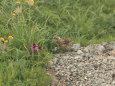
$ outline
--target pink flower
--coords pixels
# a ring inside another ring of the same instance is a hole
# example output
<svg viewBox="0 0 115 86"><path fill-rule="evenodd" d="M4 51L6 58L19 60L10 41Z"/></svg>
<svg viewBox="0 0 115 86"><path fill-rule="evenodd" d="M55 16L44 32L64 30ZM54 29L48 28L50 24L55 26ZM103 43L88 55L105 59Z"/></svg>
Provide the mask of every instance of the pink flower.
<svg viewBox="0 0 115 86"><path fill-rule="evenodd" d="M32 43L30 47L30 54L33 54L31 53L37 54L40 49L41 51L41 47L38 45L34 43Z"/></svg>

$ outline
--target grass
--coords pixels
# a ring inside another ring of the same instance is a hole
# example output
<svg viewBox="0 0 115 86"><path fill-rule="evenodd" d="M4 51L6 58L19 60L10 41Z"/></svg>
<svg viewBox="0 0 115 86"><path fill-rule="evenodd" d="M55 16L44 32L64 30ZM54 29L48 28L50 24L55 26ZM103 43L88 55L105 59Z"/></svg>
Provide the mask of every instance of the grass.
<svg viewBox="0 0 115 86"><path fill-rule="evenodd" d="M94 43L99 43L104 42L115 41L115 4L114 6L115 0L35 0L35 4L34 5L30 7L24 0L20 0L22 8L22 13L18 14L14 16L12 15L13 11L17 8L16 0L3 0L1 1L0 2L0 37L4 37L6 40L9 35L10 35L14 37L9 43L4 43L0 42L0 86L50 86L51 78L47 74L45 68L49 65L49 61L52 57L52 55L54 47L54 43L51 38L55 35L60 35L58 36L70 38L75 42L73 43L80 43L84 46ZM43 48L39 53L38 55L30 55L29 50L30 45L31 43L35 43L39 44ZM5 50L3 50L3 45L6 45Z"/></svg>

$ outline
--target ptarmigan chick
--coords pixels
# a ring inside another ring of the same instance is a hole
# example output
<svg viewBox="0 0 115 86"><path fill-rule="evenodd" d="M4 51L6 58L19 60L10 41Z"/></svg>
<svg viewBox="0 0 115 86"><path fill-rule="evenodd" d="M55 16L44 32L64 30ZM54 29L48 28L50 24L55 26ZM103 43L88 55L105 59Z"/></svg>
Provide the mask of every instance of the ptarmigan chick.
<svg viewBox="0 0 115 86"><path fill-rule="evenodd" d="M67 50L68 51L72 49L73 42L69 39L67 38L62 38L58 36L54 36L53 38L56 42L57 49L62 50Z"/></svg>

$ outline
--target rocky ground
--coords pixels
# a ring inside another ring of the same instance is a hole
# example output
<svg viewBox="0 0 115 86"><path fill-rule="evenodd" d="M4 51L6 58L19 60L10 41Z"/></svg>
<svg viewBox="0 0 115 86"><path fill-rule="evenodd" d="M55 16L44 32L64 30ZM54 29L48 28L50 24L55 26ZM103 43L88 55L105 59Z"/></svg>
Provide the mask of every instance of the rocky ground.
<svg viewBox="0 0 115 86"><path fill-rule="evenodd" d="M80 44L74 44L72 48L73 48L73 51L69 52L62 53L58 54L55 54L53 60L51 62L52 64L50 70L49 68L49 73L52 77L52 86L115 86L115 42L108 42L110 43L94 44L90 45L86 47L81 47Z"/></svg>

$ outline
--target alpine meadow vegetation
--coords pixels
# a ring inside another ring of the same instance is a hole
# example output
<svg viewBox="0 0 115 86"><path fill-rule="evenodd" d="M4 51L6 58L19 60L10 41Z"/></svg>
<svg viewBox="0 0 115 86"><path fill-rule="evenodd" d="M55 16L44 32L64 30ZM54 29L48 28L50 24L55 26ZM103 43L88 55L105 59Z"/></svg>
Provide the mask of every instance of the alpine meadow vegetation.
<svg viewBox="0 0 115 86"><path fill-rule="evenodd" d="M83 46L94 43L99 43L104 42L115 41L115 0L1 0L0 3L0 86L50 86L51 81L51 77L47 74L46 69L50 64L49 62L53 56L55 45L54 41L51 39L55 36L58 36L66 38L70 38L75 43L79 43Z"/></svg>

